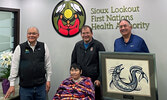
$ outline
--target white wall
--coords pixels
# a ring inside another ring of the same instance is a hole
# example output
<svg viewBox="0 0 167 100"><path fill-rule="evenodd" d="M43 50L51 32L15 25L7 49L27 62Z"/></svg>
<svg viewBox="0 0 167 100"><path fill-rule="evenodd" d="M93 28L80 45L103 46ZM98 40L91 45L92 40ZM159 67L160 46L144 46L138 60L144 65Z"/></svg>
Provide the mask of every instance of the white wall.
<svg viewBox="0 0 167 100"><path fill-rule="evenodd" d="M21 25L20 23L21 29L21 35L20 39L23 43L26 39L26 31L29 26L34 26L38 27L40 32L40 36L39 41L44 41L48 45L50 52L52 63L53 74L51 78L51 89L49 93L49 100L52 98L61 82L63 80L69 75L69 70L71 55L72 50L76 42L81 39L80 35L70 38L66 38L61 36L57 34L52 25L52 19L51 21L52 12L54 8L59 1L55 0L0 0L0 7L19 8L21 9ZM151 53L156 53L156 64L158 76L158 86L159 100L166 100L167 86L166 87L167 82L165 72L166 74L167 67L164 65L167 65L167 53L166 51L167 47L166 43L166 39L167 33L166 35L167 12L166 8L167 1L163 0L146 0L148 1L142 0L139 1L137 0L84 0L78 0L84 8L86 12L86 24L90 25L92 24L91 19L92 14L91 13L91 8L109 8L110 6L117 7L122 7L123 5L128 6L133 6L137 5L140 6L140 13L133 13L134 19L130 22L134 23L142 21L151 23L147 31L143 29L134 29L132 32L144 38L146 42ZM116 38L121 36L118 29L107 29L105 30L94 30L94 37L99 40L103 43L107 51L113 51L113 45ZM95 16L101 16L99 14ZM103 23L102 21L98 24ZM117 22L112 22L115 23Z"/></svg>

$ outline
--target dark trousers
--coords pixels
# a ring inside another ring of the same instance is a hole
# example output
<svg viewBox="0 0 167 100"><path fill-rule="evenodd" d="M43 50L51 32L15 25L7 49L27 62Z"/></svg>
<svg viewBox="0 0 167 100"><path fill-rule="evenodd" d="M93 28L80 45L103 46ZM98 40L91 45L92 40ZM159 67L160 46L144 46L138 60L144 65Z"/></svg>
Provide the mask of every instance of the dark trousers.
<svg viewBox="0 0 167 100"><path fill-rule="evenodd" d="M20 100L20 96L16 96L18 97L15 97L9 100Z"/></svg>
<svg viewBox="0 0 167 100"><path fill-rule="evenodd" d="M102 100L102 91L100 90L102 90L100 86L95 86L95 100Z"/></svg>
<svg viewBox="0 0 167 100"><path fill-rule="evenodd" d="M20 86L20 92L19 90L20 94L19 92L20 98L22 100L46 100L46 84L42 84L44 85L37 86L30 88L24 88Z"/></svg>

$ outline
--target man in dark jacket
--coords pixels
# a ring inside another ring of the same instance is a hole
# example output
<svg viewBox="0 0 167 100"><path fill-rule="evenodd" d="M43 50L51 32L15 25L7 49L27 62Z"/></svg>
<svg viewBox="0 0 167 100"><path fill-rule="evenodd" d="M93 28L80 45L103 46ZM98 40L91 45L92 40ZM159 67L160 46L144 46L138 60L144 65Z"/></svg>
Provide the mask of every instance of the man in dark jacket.
<svg viewBox="0 0 167 100"><path fill-rule="evenodd" d="M94 39L93 38L93 33L91 27L87 25L86 25L82 27L81 32L81 36L83 40L80 41L76 43L76 44L72 53L71 63L76 63L80 65L81 65L82 69L82 75L88 77L90 77L92 81L96 86L100 86L100 82L101 78L99 67L99 51L105 51L105 49L102 43Z"/></svg>

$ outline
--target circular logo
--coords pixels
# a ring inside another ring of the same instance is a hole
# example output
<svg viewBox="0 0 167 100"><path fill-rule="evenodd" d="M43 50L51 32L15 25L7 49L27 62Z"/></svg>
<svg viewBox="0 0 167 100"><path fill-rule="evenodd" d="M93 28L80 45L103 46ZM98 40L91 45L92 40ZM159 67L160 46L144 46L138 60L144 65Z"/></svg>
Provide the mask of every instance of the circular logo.
<svg viewBox="0 0 167 100"><path fill-rule="evenodd" d="M80 30L85 23L86 19L86 16L85 11L81 4L78 2L74 0L63 0L59 2L54 9L52 15L52 22L53 26L57 32L61 35L65 37L72 37L76 35L80 32Z"/></svg>

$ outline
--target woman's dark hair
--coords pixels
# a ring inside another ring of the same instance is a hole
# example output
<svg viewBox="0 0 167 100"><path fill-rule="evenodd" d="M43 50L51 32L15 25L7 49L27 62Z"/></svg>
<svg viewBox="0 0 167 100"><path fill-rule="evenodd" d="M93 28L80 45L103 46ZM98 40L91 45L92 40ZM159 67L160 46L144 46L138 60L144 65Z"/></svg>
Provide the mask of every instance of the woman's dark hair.
<svg viewBox="0 0 167 100"><path fill-rule="evenodd" d="M79 69L81 71L82 70L81 66L75 63L73 63L70 67L70 71L73 67L75 69Z"/></svg>

